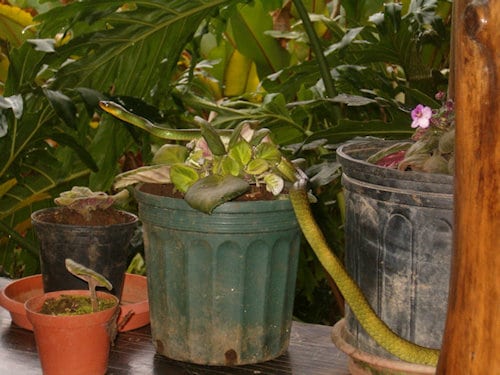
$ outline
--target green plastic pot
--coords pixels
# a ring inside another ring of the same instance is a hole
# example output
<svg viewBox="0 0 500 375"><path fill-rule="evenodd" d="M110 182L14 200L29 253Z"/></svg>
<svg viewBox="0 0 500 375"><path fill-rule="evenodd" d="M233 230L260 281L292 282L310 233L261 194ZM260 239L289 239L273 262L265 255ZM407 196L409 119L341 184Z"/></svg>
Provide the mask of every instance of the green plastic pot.
<svg viewBox="0 0 500 375"><path fill-rule="evenodd" d="M147 269L152 338L158 353L173 359L199 364L220 365L235 365L261 362L275 358L287 351L289 343L300 241L301 235L289 200L246 202L229 202L219 206L210 216L193 209L182 199L171 198L151 193L153 185L143 185L136 190L136 198L139 204L139 217L142 221Z"/></svg>

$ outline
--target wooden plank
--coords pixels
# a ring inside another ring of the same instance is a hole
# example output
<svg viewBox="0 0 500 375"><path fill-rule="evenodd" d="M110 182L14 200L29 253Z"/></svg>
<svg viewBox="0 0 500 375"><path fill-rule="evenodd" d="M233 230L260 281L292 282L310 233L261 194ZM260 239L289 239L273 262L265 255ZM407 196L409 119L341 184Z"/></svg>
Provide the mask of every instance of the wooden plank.
<svg viewBox="0 0 500 375"><path fill-rule="evenodd" d="M500 29L498 25L500 18L500 1L456 0L454 4L453 35L454 61L453 82L456 111L455 212L454 248L448 312L442 350L437 373L454 375L459 374L500 374L500 285L498 275L500 268L500 107Z"/></svg>

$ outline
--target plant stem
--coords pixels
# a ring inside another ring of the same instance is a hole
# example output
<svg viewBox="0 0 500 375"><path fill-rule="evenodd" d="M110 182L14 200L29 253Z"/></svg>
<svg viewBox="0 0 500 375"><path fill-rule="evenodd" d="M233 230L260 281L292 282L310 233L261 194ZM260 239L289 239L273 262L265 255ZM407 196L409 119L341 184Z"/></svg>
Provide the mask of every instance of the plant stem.
<svg viewBox="0 0 500 375"><path fill-rule="evenodd" d="M301 0L292 0L303 23L305 31L308 36L311 46L311 47L314 52L316 59L318 63L320 74L323 80L327 96L328 97L332 98L337 95L330 72L328 64L326 59L323 53L319 39L317 36L312 23L310 20L307 10Z"/></svg>
<svg viewBox="0 0 500 375"><path fill-rule="evenodd" d="M89 277L88 280L88 282L92 307L93 312L97 312L98 310L98 303L96 291L97 282L91 277Z"/></svg>

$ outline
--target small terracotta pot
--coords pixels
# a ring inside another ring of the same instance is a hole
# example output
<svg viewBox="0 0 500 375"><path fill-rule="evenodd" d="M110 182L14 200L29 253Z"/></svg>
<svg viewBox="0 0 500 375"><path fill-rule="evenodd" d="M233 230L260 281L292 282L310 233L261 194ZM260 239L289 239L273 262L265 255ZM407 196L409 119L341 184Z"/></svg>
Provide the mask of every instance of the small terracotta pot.
<svg viewBox="0 0 500 375"><path fill-rule="evenodd" d="M44 375L86 375L90 374L97 375L106 373L108 362L111 341L109 328L112 322L117 316L116 311L119 307L117 297L104 292L98 292L98 297L112 299L116 301L115 307L94 313L74 316L57 316L45 314L39 312L46 299L56 297L62 294L69 295L89 295L89 291L77 290L57 291L30 298L25 304L28 319L33 325L37 348Z"/></svg>

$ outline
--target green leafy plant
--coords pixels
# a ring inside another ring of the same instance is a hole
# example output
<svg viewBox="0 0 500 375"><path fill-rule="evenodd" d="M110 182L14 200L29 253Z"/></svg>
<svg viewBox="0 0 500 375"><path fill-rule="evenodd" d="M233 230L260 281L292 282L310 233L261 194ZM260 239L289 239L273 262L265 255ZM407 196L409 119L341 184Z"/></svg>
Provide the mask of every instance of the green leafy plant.
<svg viewBox="0 0 500 375"><path fill-rule="evenodd" d="M166 144L159 148L153 159L154 166L147 166L123 173L117 176L115 183L117 189L140 182L172 183L192 207L206 213L211 213L216 206L249 192L251 185L258 187L262 185L275 197L285 189L285 181L290 182L295 181L295 168L281 153L277 145L271 141L268 128L252 128L252 124L243 121L229 136L221 136L209 123L201 123L200 137L196 138L185 146ZM128 118L134 124L132 114L128 114Z"/></svg>

